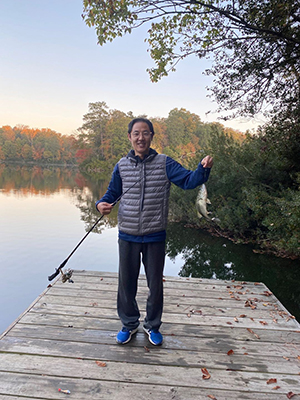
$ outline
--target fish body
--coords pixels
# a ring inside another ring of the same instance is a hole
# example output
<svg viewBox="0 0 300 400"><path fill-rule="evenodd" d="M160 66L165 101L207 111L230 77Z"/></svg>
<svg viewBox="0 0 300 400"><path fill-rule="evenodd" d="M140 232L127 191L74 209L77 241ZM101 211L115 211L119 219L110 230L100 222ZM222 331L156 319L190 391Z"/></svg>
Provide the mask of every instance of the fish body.
<svg viewBox="0 0 300 400"><path fill-rule="evenodd" d="M205 219L210 220L208 214L210 214L207 210L207 204L211 204L210 200L207 197L207 190L205 184L202 184L199 189L199 190L196 201L196 208L198 217L200 218L204 217Z"/></svg>

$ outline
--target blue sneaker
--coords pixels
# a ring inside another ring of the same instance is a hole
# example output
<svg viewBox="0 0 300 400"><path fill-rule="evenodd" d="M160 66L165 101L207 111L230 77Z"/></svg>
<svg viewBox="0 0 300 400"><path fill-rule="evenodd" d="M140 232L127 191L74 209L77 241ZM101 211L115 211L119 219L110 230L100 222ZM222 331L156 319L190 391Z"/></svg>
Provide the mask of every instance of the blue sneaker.
<svg viewBox="0 0 300 400"><path fill-rule="evenodd" d="M161 333L160 333L158 329L148 329L144 327L143 328L144 332L148 335L148 340L149 338L150 343L157 346L162 344L163 340L163 337Z"/></svg>
<svg viewBox="0 0 300 400"><path fill-rule="evenodd" d="M125 344L129 342L134 334L138 331L138 327L130 330L124 327L118 332L116 339L117 343L120 344Z"/></svg>

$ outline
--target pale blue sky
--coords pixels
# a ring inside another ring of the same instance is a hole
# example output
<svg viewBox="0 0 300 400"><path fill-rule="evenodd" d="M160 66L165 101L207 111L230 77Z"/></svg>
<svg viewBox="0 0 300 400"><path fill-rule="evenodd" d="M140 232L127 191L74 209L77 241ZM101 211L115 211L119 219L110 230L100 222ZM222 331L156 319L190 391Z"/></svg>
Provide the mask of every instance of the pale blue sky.
<svg viewBox="0 0 300 400"><path fill-rule="evenodd" d="M207 97L206 86L210 85L210 79L202 74L205 67L204 63L195 57L191 57L178 64L177 71L155 84L151 82L146 69L153 65L144 42L144 28L102 47L98 45L94 29L87 27L81 18L82 8L82 0L0 0L0 47L1 51L0 74L0 126L22 124L34 128L49 128L64 134L71 134L82 125L82 117L88 110L88 104L92 102L105 101L110 109L117 109L125 112L132 111L134 115L146 114L150 117L166 117L172 108L184 108L200 116L203 122L217 121L218 115L214 114L204 115L207 111L214 110L216 106ZM242 131L256 127L259 121L254 122L244 121L229 121L226 125Z"/></svg>

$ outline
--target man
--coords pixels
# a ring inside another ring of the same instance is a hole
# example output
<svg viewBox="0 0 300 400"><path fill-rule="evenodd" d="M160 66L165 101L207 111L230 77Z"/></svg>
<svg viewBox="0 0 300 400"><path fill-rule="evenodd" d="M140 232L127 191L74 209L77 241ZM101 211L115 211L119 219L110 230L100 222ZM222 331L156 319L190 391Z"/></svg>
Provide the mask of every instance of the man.
<svg viewBox="0 0 300 400"><path fill-rule="evenodd" d="M129 342L138 329L140 314L136 299L137 287L141 256L145 271L149 292L146 308L146 315L143 325L144 330L153 345L161 345L163 340L162 335L159 331L163 308L163 273L165 258L165 245L168 210L169 193L171 182L184 189L192 189L207 181L213 162L212 157L206 156L199 164L195 171L186 170L177 162L163 154L159 154L150 147L154 135L153 124L146 118L135 118L128 124L128 137L132 146L132 150L116 164L106 193L96 204L97 209L101 214L106 215L110 213L114 202L122 195L118 212L119 242L119 277L117 307L119 316L123 326L117 335L117 343L124 344Z"/></svg>

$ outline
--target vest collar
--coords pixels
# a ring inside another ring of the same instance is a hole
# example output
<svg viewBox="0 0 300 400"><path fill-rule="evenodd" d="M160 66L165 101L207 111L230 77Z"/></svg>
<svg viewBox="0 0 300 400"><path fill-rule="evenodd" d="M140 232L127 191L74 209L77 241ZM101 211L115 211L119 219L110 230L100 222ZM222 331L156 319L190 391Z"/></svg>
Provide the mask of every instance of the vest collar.
<svg viewBox="0 0 300 400"><path fill-rule="evenodd" d="M133 149L128 153L126 157L137 164L140 163L144 163L152 161L152 159L158 154L155 149L150 148L149 150L149 154L145 156L146 157L142 160L139 156L136 156Z"/></svg>

